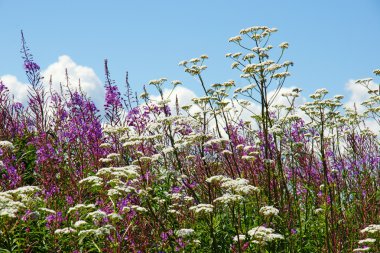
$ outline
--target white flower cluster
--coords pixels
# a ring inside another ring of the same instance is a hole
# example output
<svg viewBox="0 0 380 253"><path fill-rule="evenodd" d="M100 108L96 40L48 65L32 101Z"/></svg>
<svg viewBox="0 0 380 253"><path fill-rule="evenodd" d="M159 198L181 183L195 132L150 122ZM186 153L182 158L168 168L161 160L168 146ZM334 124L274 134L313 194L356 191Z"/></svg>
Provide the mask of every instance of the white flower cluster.
<svg viewBox="0 0 380 253"><path fill-rule="evenodd" d="M263 226L258 226L260 227L256 227L248 231L248 235L253 239L253 243L264 245L268 242L284 239L283 235L275 233L274 234L274 229L265 227Z"/></svg>
<svg viewBox="0 0 380 253"><path fill-rule="evenodd" d="M233 179L226 177L225 178L221 180L221 187L227 191L243 195L247 195L251 194L255 192L259 192L259 188L254 186L250 185L248 180L243 178L239 178Z"/></svg>
<svg viewBox="0 0 380 253"><path fill-rule="evenodd" d="M73 207L70 207L68 211L68 215L69 214L73 212L75 213L76 212L87 212L87 211L95 209L97 207L93 204L90 204L86 205L82 204L78 204Z"/></svg>
<svg viewBox="0 0 380 253"><path fill-rule="evenodd" d="M259 211L262 215L267 216L274 216L278 215L279 211L278 209L272 206L265 206L259 209L261 210Z"/></svg>
<svg viewBox="0 0 380 253"><path fill-rule="evenodd" d="M214 200L215 204L216 203L228 204L236 202L239 202L243 200L243 197L241 195L226 193L219 197Z"/></svg>
<svg viewBox="0 0 380 253"><path fill-rule="evenodd" d="M352 251L354 252L362 252L369 251L371 248L367 246L362 248L357 248Z"/></svg>
<svg viewBox="0 0 380 253"><path fill-rule="evenodd" d="M76 231L76 230L70 227L66 227L62 229L58 229L54 231L56 232L53 233L58 234L66 234L75 233Z"/></svg>
<svg viewBox="0 0 380 253"><path fill-rule="evenodd" d="M119 178L123 178L132 179L139 177L139 172L138 174L137 170L139 167L135 165L128 165L130 166L118 167L109 167L100 169L96 174L96 176L111 176Z"/></svg>
<svg viewBox="0 0 380 253"><path fill-rule="evenodd" d="M204 142L204 146L209 146L217 144L221 145L224 144L228 143L231 141L228 139L222 138L218 138L216 139L212 139L208 141L205 144Z"/></svg>
<svg viewBox="0 0 380 253"><path fill-rule="evenodd" d="M380 231L380 224L372 224L368 226L360 231L362 233L372 233L370 234L379 233Z"/></svg>
<svg viewBox="0 0 380 253"><path fill-rule="evenodd" d="M206 182L211 183L220 183L220 182L225 180L227 178L223 175L217 175L210 177L206 179Z"/></svg>
<svg viewBox="0 0 380 253"><path fill-rule="evenodd" d="M190 207L189 210L193 211L197 214L204 213L212 213L213 211L214 206L210 204L198 204L198 205Z"/></svg>
<svg viewBox="0 0 380 253"><path fill-rule="evenodd" d="M78 228L83 226L89 223L85 222L87 221L81 220L79 220L74 223L74 227Z"/></svg>
<svg viewBox="0 0 380 253"><path fill-rule="evenodd" d="M103 184L103 179L97 176L90 176L88 177L87 177L79 181L79 184L84 184L88 183L90 185L94 187L97 186L102 186Z"/></svg>
<svg viewBox="0 0 380 253"><path fill-rule="evenodd" d="M8 149L12 150L10 149L14 149L14 147L12 143L8 141L0 141L0 148Z"/></svg>
<svg viewBox="0 0 380 253"><path fill-rule="evenodd" d="M93 229L83 230L78 233L79 236L83 238L89 236L101 237L102 236L109 235L111 231L116 229L111 225L108 224L102 227L96 228L98 229Z"/></svg>
<svg viewBox="0 0 380 253"><path fill-rule="evenodd" d="M92 212L91 212L87 214L86 218L88 218L94 221L98 221L102 219L107 217L107 216L106 212L105 212L101 210L97 210Z"/></svg>
<svg viewBox="0 0 380 253"><path fill-rule="evenodd" d="M20 187L13 190L6 191L6 193L13 195L19 195L23 194L28 195L32 195L37 192L41 190L39 187L35 186L22 186L24 187Z"/></svg>
<svg viewBox="0 0 380 253"><path fill-rule="evenodd" d="M242 37L238 35L239 36L235 36L228 39L230 40L227 41L232 42L238 42L242 40Z"/></svg>
<svg viewBox="0 0 380 253"><path fill-rule="evenodd" d="M57 212L51 209L45 208L41 207L43 208L38 208L40 211L53 214L57 214L55 213Z"/></svg>
<svg viewBox="0 0 380 253"><path fill-rule="evenodd" d="M176 231L176 235L179 237L187 237L194 233L194 230L192 229L181 229Z"/></svg>
<svg viewBox="0 0 380 253"><path fill-rule="evenodd" d="M102 145L101 143L99 147L102 148L110 148L113 146L109 143L102 143Z"/></svg>
<svg viewBox="0 0 380 253"><path fill-rule="evenodd" d="M131 205L133 206L129 206L123 207L123 211L129 211L133 210L137 212L143 213L147 212L147 209L143 207L136 205Z"/></svg>
<svg viewBox="0 0 380 253"><path fill-rule="evenodd" d="M365 238L367 239L359 240L358 244L369 244L377 242L376 241L376 239L372 238Z"/></svg>
<svg viewBox="0 0 380 253"><path fill-rule="evenodd" d="M246 237L245 235L239 234L241 235L234 236L233 241L237 242L239 241L242 242L240 241L245 241Z"/></svg>
<svg viewBox="0 0 380 253"><path fill-rule="evenodd" d="M149 85L161 85L167 81L167 78L162 78L155 80L151 80L149 81Z"/></svg>
<svg viewBox="0 0 380 253"><path fill-rule="evenodd" d="M18 212L26 208L30 204L40 198L32 197L32 195L41 190L36 186L25 186L21 187L15 189L3 192L0 192L0 217L9 218L16 218Z"/></svg>
<svg viewBox="0 0 380 253"><path fill-rule="evenodd" d="M22 209L26 208L26 207L23 203L18 201L14 201L10 195L2 193L0 196L0 217L11 218L16 218L17 213Z"/></svg>
<svg viewBox="0 0 380 253"><path fill-rule="evenodd" d="M243 201L244 199L243 195L249 195L255 192L259 192L259 188L255 187L256 186L249 185L249 181L241 178L233 179L227 177L222 175L216 175L206 179L206 182L213 184L220 184L221 188L225 190L226 193L219 197L214 200L215 203L229 204L231 203Z"/></svg>

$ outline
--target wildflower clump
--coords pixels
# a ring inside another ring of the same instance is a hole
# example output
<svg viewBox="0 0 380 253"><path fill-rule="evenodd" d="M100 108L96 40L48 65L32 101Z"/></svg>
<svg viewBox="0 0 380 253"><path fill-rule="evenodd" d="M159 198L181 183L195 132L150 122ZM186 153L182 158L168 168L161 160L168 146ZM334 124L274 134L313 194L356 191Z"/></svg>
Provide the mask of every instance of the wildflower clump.
<svg viewBox="0 0 380 253"><path fill-rule="evenodd" d="M49 83L31 54L22 33L22 54L25 73L29 81L28 100L25 104L16 101L4 82L0 82L0 251L9 252L282 252L379 252L379 179L380 153L378 132L374 126L380 122L379 87L375 79L380 75L378 69L373 71L375 78L360 79L355 84L369 92L359 108L343 107L344 97L340 95L331 96L326 88L318 89L306 99L300 88L286 86L294 62L284 59L291 45L284 41L277 46L270 44L278 29L265 26L254 26L243 29L228 40L238 50L226 54L233 70L239 73L240 79L207 83L208 56L204 54L178 63L184 72L197 80L204 94L190 99L184 104L177 92L185 82L164 78L152 79L142 88L141 95L132 90L127 73L123 90L112 78L106 60L104 81L105 97L103 109L98 108L92 99L66 75L66 82L57 90L53 89L54 76Z"/></svg>

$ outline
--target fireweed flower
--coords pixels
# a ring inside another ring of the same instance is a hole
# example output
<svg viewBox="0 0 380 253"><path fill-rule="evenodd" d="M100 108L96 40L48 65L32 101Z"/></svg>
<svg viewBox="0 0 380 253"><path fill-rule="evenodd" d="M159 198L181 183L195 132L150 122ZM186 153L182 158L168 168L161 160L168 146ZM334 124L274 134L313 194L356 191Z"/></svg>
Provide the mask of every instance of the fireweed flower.
<svg viewBox="0 0 380 253"><path fill-rule="evenodd" d="M40 70L40 66L34 62L30 61L25 61L24 64L24 69L29 72L35 72Z"/></svg>
<svg viewBox="0 0 380 253"><path fill-rule="evenodd" d="M239 178L235 179L226 178L221 184L221 187L226 190L243 195L247 195L251 194L255 192L259 192L259 188L255 187L256 186L249 185L249 181L246 179Z"/></svg>

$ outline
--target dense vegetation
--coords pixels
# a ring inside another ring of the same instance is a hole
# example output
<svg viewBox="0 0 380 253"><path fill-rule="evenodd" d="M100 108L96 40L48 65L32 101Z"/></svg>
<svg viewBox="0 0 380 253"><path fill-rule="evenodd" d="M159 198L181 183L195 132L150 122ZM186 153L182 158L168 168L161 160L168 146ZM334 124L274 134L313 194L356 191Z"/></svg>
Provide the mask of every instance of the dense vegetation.
<svg viewBox="0 0 380 253"><path fill-rule="evenodd" d="M379 121L379 91L369 79L358 80L358 84L368 88L370 99L362 104L368 109L361 114L354 110L342 108L342 96L330 97L325 89L320 89L310 96L311 101L299 106L295 102L301 91L296 88L284 94L281 90L293 63L282 59L289 45L285 42L276 47L270 46L269 39L277 30L266 27L251 27L241 31L239 36L229 38L244 52L225 55L233 62L231 67L242 73L240 83L246 82L248 86L236 87L234 81L207 85L202 77L206 68L207 55L179 63L183 70L198 80L204 91L204 97L193 98L193 104L185 105L172 96L173 103L164 91L166 78L150 81L149 85L155 89L159 99L153 100L146 88L138 98L126 81L126 93L122 94L111 78L106 61L104 116L100 114L94 103L80 88L75 89L68 83L62 84L60 90L51 90L46 76L42 78L40 68L33 58L22 35L22 51L25 71L30 83L28 103L24 105L13 100L5 83L0 82L0 251L5 252L350 252L380 252L380 173L380 158L378 134L365 126L368 118ZM277 96L286 96L288 104L275 103ZM171 88L175 89L182 82L173 80ZM380 70L375 70L374 75L380 75Z"/></svg>

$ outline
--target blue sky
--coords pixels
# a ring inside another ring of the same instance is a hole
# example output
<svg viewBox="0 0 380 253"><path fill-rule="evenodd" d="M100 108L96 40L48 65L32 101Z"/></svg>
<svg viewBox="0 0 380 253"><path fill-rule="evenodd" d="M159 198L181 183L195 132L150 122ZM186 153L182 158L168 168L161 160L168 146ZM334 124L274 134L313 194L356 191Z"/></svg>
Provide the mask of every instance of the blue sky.
<svg viewBox="0 0 380 253"><path fill-rule="evenodd" d="M295 63L288 80L284 86L296 86L302 88L307 96L318 88L326 87L334 94L346 94L345 85L349 80L373 76L371 71L380 67L380 1L372 0L353 1L348 0L292 1L229 1L225 0L159 1L77 1L40 1L0 0L1 21L0 26L1 35L0 46L0 76L13 75L23 82L27 82L22 67L22 60L20 56L20 30L23 30L36 61L44 69L55 62L62 55L68 55L75 63L92 68L103 82L103 60L108 57L111 74L117 82L123 85L125 71L129 71L131 87L138 91L151 79L166 77L170 80L178 79L184 81L184 86L201 95L200 86L177 65L179 61L207 54L210 58L205 78L209 84L234 79L239 83L239 72L230 69L231 62L223 56L227 53L239 51L236 46L227 42L228 38L238 34L240 29L256 25L264 25L278 28L279 32L273 37L272 44L276 45L283 41L289 42L290 46L285 58Z"/></svg>

